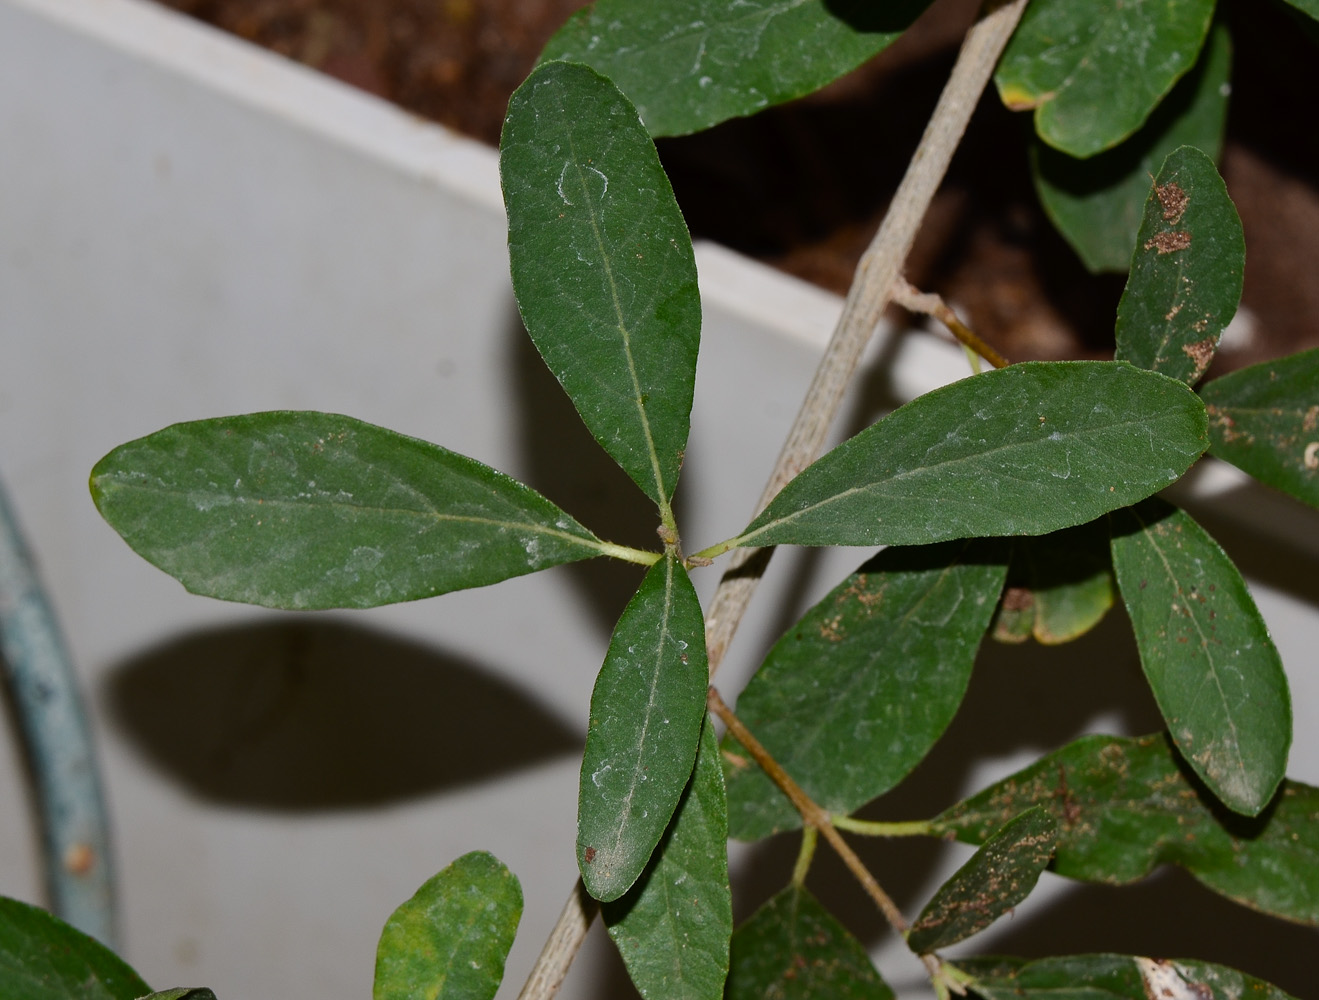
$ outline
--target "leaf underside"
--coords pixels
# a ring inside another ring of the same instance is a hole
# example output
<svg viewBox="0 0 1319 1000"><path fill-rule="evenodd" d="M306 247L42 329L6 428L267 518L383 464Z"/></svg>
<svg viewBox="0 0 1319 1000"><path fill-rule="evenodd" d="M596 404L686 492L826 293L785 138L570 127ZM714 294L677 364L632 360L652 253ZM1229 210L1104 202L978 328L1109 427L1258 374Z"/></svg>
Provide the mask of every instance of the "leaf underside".
<svg viewBox="0 0 1319 1000"><path fill-rule="evenodd" d="M227 600L288 609L361 608L417 599L477 586L600 554L597 538L539 493L480 463L429 443L345 416L305 411L277 411L177 424L114 449L91 472L91 490L100 513L138 554L180 581L189 591Z"/></svg>
<svg viewBox="0 0 1319 1000"><path fill-rule="evenodd" d="M500 170L509 224L509 252L514 290L526 330L594 437L645 493L663 507L673 495L689 429L702 313L691 238L655 149L629 100L607 79L582 65L554 62L540 65L512 96L501 139Z"/></svg>
<svg viewBox="0 0 1319 1000"><path fill-rule="evenodd" d="M668 0L663 5L643 0L600 0L574 15L551 39L541 57L585 63L616 82L636 106L652 135L679 135L703 130L728 118L744 116L817 90L853 69L891 44L929 4L931 0L890 0L882 5L863 0L744 0L731 4L723 0Z"/></svg>
<svg viewBox="0 0 1319 1000"><path fill-rule="evenodd" d="M922 760L953 718L966 690L977 649L1006 575L1001 544L958 541L935 546L887 548L840 584L778 641L738 699L738 715L771 754L817 803L832 813L848 814L896 785ZM730 735L724 743L732 836L749 841L800 826L800 814Z"/></svg>
<svg viewBox="0 0 1319 1000"><path fill-rule="evenodd" d="M1242 289L1245 254L1243 230L1237 212L1210 157L1194 147L1182 146L1164 161L1146 202L1126 288L1118 306L1116 332L1117 358L1195 384L1209 367L1223 330L1236 312Z"/></svg>
<svg viewBox="0 0 1319 1000"><path fill-rule="evenodd" d="M647 1000L721 1000L729 966L729 943L733 928L727 854L727 804L717 742L709 719L704 725L693 774L671 822L643 875L622 898L601 906L603 920L641 996Z"/></svg>
<svg viewBox="0 0 1319 1000"><path fill-rule="evenodd" d="M831 451L793 479L734 542L741 545L842 545L919 544L968 537L1046 533L1090 521L1105 512L1136 501L1176 481L1208 445L1203 404L1181 382L1119 362L1030 362L970 377L918 397Z"/></svg>
<svg viewBox="0 0 1319 1000"><path fill-rule="evenodd" d="M1319 789L1287 780L1268 810L1252 819L1224 810L1176 752L1164 733L1134 739L1098 735L1086 736L946 810L934 822L935 830L978 845L1011 817L1036 804L1048 809L1057 820L1059 833L1052 867L1058 874L1079 880L1121 885L1141 880L1160 864L1177 864L1214 891L1249 908L1306 925L1319 926Z"/></svg>
<svg viewBox="0 0 1319 1000"><path fill-rule="evenodd" d="M1033 637L1040 644L1053 645L1072 641L1098 624L1114 602L1107 522L1101 520L1047 535L1014 540L1006 587L993 622L993 638L1003 642L1021 642Z"/></svg>
<svg viewBox="0 0 1319 1000"><path fill-rule="evenodd" d="M1034 109L1036 134L1049 145L1074 157L1088 157L1116 145L1139 129L1162 98L1197 59L1214 13L1214 0L1093 0L1084 4L1070 0L1032 0L998 65L995 78L1002 101L1012 109Z"/></svg>
<svg viewBox="0 0 1319 1000"><path fill-rule="evenodd" d="M1205 384L1201 391L1209 418L1210 453L1234 464L1267 485L1280 490L1312 506L1319 507L1319 388L1319 349L1313 349L1284 358L1251 366Z"/></svg>
<svg viewBox="0 0 1319 1000"><path fill-rule="evenodd" d="M683 567L671 553L650 569L617 624L591 697L590 718L579 783L577 858L585 887L595 898L608 902L622 896L641 874L669 823L692 773L705 713L708 676L703 616L696 593Z"/></svg>
<svg viewBox="0 0 1319 1000"><path fill-rule="evenodd" d="M1135 134L1114 148L1085 159L1076 159L1033 138L1031 145L1031 168L1036 190L1048 216L1091 272L1128 272L1151 179L1169 154L1182 145L1196 146L1217 162L1222 146L1228 106L1228 82L1231 64L1231 40L1226 27L1220 25L1213 30L1195 68L1184 76Z"/></svg>
<svg viewBox="0 0 1319 1000"><path fill-rule="evenodd" d="M1132 623L1144 673L1177 747L1196 772L1226 805L1238 812L1255 816L1268 804L1284 775L1292 731L1291 709L1287 681L1278 652L1239 572L1215 541L1185 513L1156 498L1113 515L1112 555L1118 584Z"/></svg>
<svg viewBox="0 0 1319 1000"><path fill-rule="evenodd" d="M396 909L383 928L377 951L373 1000L410 1000L422 996L436 1000L489 1000L495 995L503 976L505 960L516 933L524 902L518 879L490 853L477 851L462 856L421 886L415 895Z"/></svg>

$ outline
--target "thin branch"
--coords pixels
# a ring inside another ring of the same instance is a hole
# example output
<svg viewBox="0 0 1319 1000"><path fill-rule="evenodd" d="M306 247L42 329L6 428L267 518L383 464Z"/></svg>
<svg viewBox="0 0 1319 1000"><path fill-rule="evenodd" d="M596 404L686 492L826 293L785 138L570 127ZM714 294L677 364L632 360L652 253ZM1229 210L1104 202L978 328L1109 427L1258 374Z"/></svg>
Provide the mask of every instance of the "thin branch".
<svg viewBox="0 0 1319 1000"><path fill-rule="evenodd" d="M922 293L903 278L898 278L894 286L893 301L908 311L928 315L942 323L965 346L996 368L1005 368L1011 363L985 342L960 320L952 309L936 293Z"/></svg>
<svg viewBox="0 0 1319 1000"><path fill-rule="evenodd" d="M1015 0L996 6L969 30L949 80L876 237L860 261L840 319L756 510L758 514L786 483L818 455L862 351L888 303L892 287L911 248L914 237L1004 46L1019 20L1027 0ZM735 551L714 597L705 622L711 675L726 652L772 550L747 549ZM596 910L579 881L518 1000L548 1000L553 997L584 938ZM565 923L576 931L559 934ZM569 919L574 906L579 912Z"/></svg>
<svg viewBox="0 0 1319 1000"><path fill-rule="evenodd" d="M860 357L891 298L894 287L920 225L1002 51L1021 16L1027 0L1010 0L984 15L968 32L950 77L877 234L860 260L839 321L753 515L760 512L781 489L819 455ZM707 618L707 642L711 675L722 661L768 560L767 554L757 559L757 549L739 549L732 557L712 601Z"/></svg>
<svg viewBox="0 0 1319 1000"><path fill-rule="evenodd" d="M812 800L798 784L790 777L751 733L723 700L712 684L707 693L707 706L724 722L730 732L789 799L800 814L805 824L818 830L871 897L890 924L901 935L905 935L909 925L895 904L833 825L829 814Z"/></svg>
<svg viewBox="0 0 1319 1000"><path fill-rule="evenodd" d="M549 997L556 995L599 909L599 903L590 896L579 878L519 995L519 1000Z"/></svg>

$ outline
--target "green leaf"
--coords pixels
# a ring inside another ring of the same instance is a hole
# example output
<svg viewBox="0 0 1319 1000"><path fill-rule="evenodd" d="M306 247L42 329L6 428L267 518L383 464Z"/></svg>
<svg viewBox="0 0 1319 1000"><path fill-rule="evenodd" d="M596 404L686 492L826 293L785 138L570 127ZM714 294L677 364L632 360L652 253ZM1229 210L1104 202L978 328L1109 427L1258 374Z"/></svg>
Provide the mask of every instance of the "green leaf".
<svg viewBox="0 0 1319 1000"><path fill-rule="evenodd" d="M673 494L689 430L701 317L696 269L690 236L654 147L631 104L611 82L581 64L551 63L538 67L512 96L501 140L500 169L509 222L509 248L514 289L521 314L531 338L597 441L644 491L664 509Z"/></svg>
<svg viewBox="0 0 1319 1000"><path fill-rule="evenodd" d="M727 802L717 743L711 723L705 722L692 778L665 834L642 877L622 898L602 905L603 920L644 1000L721 1000L729 966L729 942L733 927L727 855Z"/></svg>
<svg viewBox="0 0 1319 1000"><path fill-rule="evenodd" d="M1217 543L1186 514L1154 498L1144 504L1113 515L1112 555L1120 590L1132 623L1144 673L1177 747L1197 773L1226 805L1240 813L1256 816L1270 800L1284 775L1292 731L1290 699L1282 662L1239 572Z"/></svg>
<svg viewBox="0 0 1319 1000"><path fill-rule="evenodd" d="M1048 216L1091 272L1128 271L1151 179L1169 154L1182 145L1196 146L1217 160L1222 146L1228 103L1228 82L1231 63L1231 39L1226 27L1220 25L1214 29L1195 68L1180 80L1139 131L1115 148L1082 160L1054 150L1037 139L1031 142L1031 167L1036 190Z"/></svg>
<svg viewBox="0 0 1319 1000"><path fill-rule="evenodd" d="M1145 497L1177 480L1207 446L1204 406L1182 383L1117 362L1030 362L973 376L918 397L831 451L790 482L733 545L842 545L919 544L965 537L1045 533L1086 522L1106 512Z"/></svg>
<svg viewBox="0 0 1319 1000"><path fill-rule="evenodd" d="M489 853L478 851L465 854L422 885L415 895L395 910L382 930L376 961L373 1000L411 1000L419 996L433 1000L488 1000L494 996L503 977L505 960L514 938L523 908L522 888L513 873Z"/></svg>
<svg viewBox="0 0 1319 1000"><path fill-rule="evenodd" d="M1002 57L995 77L1001 98L1008 107L1019 110L1035 109L1035 131L1046 143L1072 156L1087 157L1116 145L1139 128L1176 81L1195 63L1214 13L1214 0L1093 0L1084 4L1068 0L1032 0Z"/></svg>
<svg viewBox="0 0 1319 1000"><path fill-rule="evenodd" d="M1313 19L1319 20L1319 0L1283 0L1294 8L1306 14Z"/></svg>
<svg viewBox="0 0 1319 1000"><path fill-rule="evenodd" d="M956 943L984 929L1028 896L1049 861L1057 834L1057 822L1046 809L1031 808L1009 822L987 839L982 847L936 893L907 933L908 944L917 954L927 954Z"/></svg>
<svg viewBox="0 0 1319 1000"><path fill-rule="evenodd" d="M734 933L727 1000L820 1000L893 1000L894 994L875 969L862 945L803 887L791 885L766 903Z"/></svg>
<svg viewBox="0 0 1319 1000"><path fill-rule="evenodd" d="M209 988L175 988L167 990L154 992L149 995L140 1000L216 1000L215 994Z"/></svg>
<svg viewBox="0 0 1319 1000"><path fill-rule="evenodd" d="M675 135L700 131L728 118L753 114L761 109L818 90L889 46L929 4L931 0L891 0L879 5L867 0L762 0L669 0L661 5L645 0L601 0L573 16L549 42L541 58L584 62L615 81L637 107L652 136Z"/></svg>
<svg viewBox="0 0 1319 1000"><path fill-rule="evenodd" d="M887 548L832 591L777 642L738 699L737 714L788 773L827 811L845 815L895 786L921 761L954 717L969 682L975 655L1004 579L1005 567L999 544L960 541L933 546ZM749 841L800 825L800 815L730 735L724 745L732 836Z"/></svg>
<svg viewBox="0 0 1319 1000"><path fill-rule="evenodd" d="M1208 412L1211 454L1233 463L1262 482L1319 508L1319 349L1312 349L1292 356L1251 366L1207 383L1200 391Z"/></svg>
<svg viewBox="0 0 1319 1000"><path fill-rule="evenodd" d="M1147 200L1126 288L1119 303L1116 328L1117 358L1195 384L1210 365L1222 332L1237 310L1242 288L1245 248L1240 219L1212 160L1199 149L1185 145L1167 156Z"/></svg>
<svg viewBox="0 0 1319 1000"><path fill-rule="evenodd" d="M146 983L109 948L39 908L5 897L0 897L0 982L5 1000L133 1000L151 991Z"/></svg>
<svg viewBox="0 0 1319 1000"><path fill-rule="evenodd" d="M600 554L604 543L540 494L489 467L440 447L344 416L312 412L277 411L178 424L114 449L91 472L91 492L102 515L138 554L180 581L193 593L265 606L298 609L378 606L474 587Z"/></svg>
<svg viewBox="0 0 1319 1000"><path fill-rule="evenodd" d="M1163 733L1136 739L1095 735L1080 739L947 810L934 821L934 830L977 845L1014 814L1038 804L1050 811L1058 822L1059 834L1052 868L1062 876L1093 882L1124 885L1142 879L1159 864L1177 864L1214 891L1247 907L1300 923L1319 926L1319 789L1289 780L1264 814L1250 819L1225 811L1192 775Z"/></svg>
<svg viewBox="0 0 1319 1000"><path fill-rule="evenodd" d="M1051 957L1034 961L1015 959L981 959L957 960L956 967L976 978L971 991L985 1000L1028 1000L1033 997L1050 1000L1147 1000L1151 997L1169 1000L1294 1000L1288 994L1265 982L1229 968L1195 960L1167 960L1108 954Z"/></svg>
<svg viewBox="0 0 1319 1000"><path fill-rule="evenodd" d="M1088 524L1037 537L1015 540L1004 594L996 614L993 635L999 641L1020 642L1032 636L1042 644L1062 644L1083 635L1099 622L1114 602L1107 523L1095 520Z"/></svg>
<svg viewBox="0 0 1319 1000"><path fill-rule="evenodd" d="M577 856L584 884L593 897L607 902L622 896L640 876L671 819L691 775L704 719L708 676L703 617L698 598L684 570L672 553L649 570L618 622L592 694L589 725L580 779Z"/></svg>

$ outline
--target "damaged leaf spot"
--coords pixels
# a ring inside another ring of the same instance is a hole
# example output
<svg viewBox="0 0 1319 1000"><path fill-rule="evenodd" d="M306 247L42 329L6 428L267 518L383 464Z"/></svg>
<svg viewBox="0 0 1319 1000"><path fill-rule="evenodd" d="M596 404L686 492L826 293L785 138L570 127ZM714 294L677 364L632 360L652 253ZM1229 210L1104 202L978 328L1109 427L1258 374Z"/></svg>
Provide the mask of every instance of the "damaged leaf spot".
<svg viewBox="0 0 1319 1000"><path fill-rule="evenodd" d="M1214 337L1208 337L1202 340L1189 344L1182 345L1181 350L1194 364L1193 372L1188 382L1193 383L1199 380L1209 366L1213 359L1216 345Z"/></svg>
<svg viewBox="0 0 1319 1000"><path fill-rule="evenodd" d="M1305 449L1303 460L1305 468L1312 471L1319 470L1319 441L1308 443Z"/></svg>
<svg viewBox="0 0 1319 1000"><path fill-rule="evenodd" d="M1155 249L1160 255L1175 252L1189 248L1191 244L1191 233L1184 231L1168 231L1157 234L1146 242L1143 246L1143 250Z"/></svg>
<svg viewBox="0 0 1319 1000"><path fill-rule="evenodd" d="M1162 185L1156 185L1155 192L1161 206L1163 219L1173 225L1177 224L1183 216L1190 198L1174 180Z"/></svg>
<svg viewBox="0 0 1319 1000"><path fill-rule="evenodd" d="M1212 988L1206 983L1188 981L1180 970L1172 961L1136 957L1134 960L1141 975L1146 995L1151 1000L1213 1000L1214 994Z"/></svg>

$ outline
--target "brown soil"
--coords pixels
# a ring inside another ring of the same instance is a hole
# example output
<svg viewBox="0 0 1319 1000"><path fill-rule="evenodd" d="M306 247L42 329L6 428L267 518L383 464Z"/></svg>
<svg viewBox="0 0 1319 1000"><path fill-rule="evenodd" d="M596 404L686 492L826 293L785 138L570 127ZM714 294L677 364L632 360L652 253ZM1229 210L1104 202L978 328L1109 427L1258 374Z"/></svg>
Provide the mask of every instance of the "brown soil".
<svg viewBox="0 0 1319 1000"><path fill-rule="evenodd" d="M833 290L845 291L857 258L875 229L952 63L957 41L974 15L979 0L939 0L902 39L870 64L814 96L689 137L660 141L660 150L694 235L706 236ZM1023 139L1026 119L1005 110L992 91L982 102L908 263L908 278L952 302L977 332L1013 359L1103 356L1112 351L1112 321L1124 278L1089 276L1043 215L1030 186ZM167 4L494 145L509 95L529 70L546 39L584 0L166 0ZM1244 222L1248 252L1244 304L1255 319L1245 343L1222 350L1215 372L1319 344L1319 130L1314 127L1319 78L1305 72L1317 52L1279 5L1240 0L1225 7L1236 46L1232 108L1222 170Z"/></svg>

